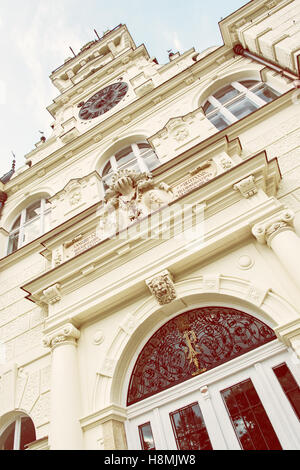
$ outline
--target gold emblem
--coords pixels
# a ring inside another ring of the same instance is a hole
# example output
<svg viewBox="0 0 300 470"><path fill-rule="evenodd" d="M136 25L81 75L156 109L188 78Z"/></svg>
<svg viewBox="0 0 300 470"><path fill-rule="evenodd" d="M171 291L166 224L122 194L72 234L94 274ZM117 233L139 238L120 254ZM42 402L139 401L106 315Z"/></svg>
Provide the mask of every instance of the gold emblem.
<svg viewBox="0 0 300 470"><path fill-rule="evenodd" d="M183 332L183 336L185 341L187 345L187 347L185 347L185 351L190 362L191 363L193 362L196 368L196 371L192 373L193 376L198 375L206 371L208 369L204 368L200 368L198 357L202 352L201 348L197 343L197 338L195 332L192 330L189 331L187 330Z"/></svg>

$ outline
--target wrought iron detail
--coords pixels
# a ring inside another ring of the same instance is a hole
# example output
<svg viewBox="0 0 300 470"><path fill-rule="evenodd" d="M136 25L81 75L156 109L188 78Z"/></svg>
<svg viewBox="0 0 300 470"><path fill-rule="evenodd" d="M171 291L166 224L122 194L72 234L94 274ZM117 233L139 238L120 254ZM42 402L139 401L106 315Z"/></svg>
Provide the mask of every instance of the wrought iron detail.
<svg viewBox="0 0 300 470"><path fill-rule="evenodd" d="M164 324L150 339L140 353L133 370L128 390L127 405L130 405L182 382L211 369L275 339L276 335L272 329L264 323L250 315L236 309L225 307L213 307L209 306L192 310L181 314Z"/></svg>

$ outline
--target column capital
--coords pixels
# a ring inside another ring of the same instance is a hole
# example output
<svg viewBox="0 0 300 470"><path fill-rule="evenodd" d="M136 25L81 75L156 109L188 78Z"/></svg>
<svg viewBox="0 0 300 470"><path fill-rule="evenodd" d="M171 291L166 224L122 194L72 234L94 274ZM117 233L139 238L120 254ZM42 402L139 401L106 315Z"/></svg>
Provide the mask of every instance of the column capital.
<svg viewBox="0 0 300 470"><path fill-rule="evenodd" d="M49 347L52 349L58 345L67 344L73 344L75 345L80 336L80 332L72 323L67 323L54 331L44 336L43 343L44 347Z"/></svg>
<svg viewBox="0 0 300 470"><path fill-rule="evenodd" d="M275 328L274 330L278 338L295 351L296 355L300 358L300 316L299 318L284 325L281 325Z"/></svg>
<svg viewBox="0 0 300 470"><path fill-rule="evenodd" d="M256 224L252 227L252 233L256 238L258 242L262 244L267 243L270 247L270 244L275 235L283 231L288 230L294 230L293 223L294 217L294 213L291 209L287 209L263 221Z"/></svg>

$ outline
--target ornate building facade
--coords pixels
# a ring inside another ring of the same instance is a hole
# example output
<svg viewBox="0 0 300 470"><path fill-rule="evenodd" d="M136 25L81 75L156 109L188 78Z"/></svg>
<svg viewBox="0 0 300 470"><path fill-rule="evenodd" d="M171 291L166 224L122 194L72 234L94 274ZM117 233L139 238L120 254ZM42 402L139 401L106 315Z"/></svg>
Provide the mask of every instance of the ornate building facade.
<svg viewBox="0 0 300 470"><path fill-rule="evenodd" d="M37 143L35 149L25 156L26 165L3 176L0 181L0 449L300 449L299 400L300 362L300 80L300 0L254 0L219 22L224 44L199 53L192 48L184 53L170 53L168 64L161 64L149 54L144 45L137 46L125 25L120 25L88 44L49 76L59 93L47 109L53 117L52 136Z"/></svg>

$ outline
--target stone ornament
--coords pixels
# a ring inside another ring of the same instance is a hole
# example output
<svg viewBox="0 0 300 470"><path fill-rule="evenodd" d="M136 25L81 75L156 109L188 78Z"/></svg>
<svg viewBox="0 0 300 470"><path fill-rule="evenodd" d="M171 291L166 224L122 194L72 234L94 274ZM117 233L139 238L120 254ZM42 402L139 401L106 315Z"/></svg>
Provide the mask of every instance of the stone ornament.
<svg viewBox="0 0 300 470"><path fill-rule="evenodd" d="M293 230L293 225L294 215L293 211L287 209L287 210L268 220L260 223L253 226L252 231L253 234L256 238L258 242L262 244L266 243L269 245L276 234L284 230Z"/></svg>
<svg viewBox="0 0 300 470"><path fill-rule="evenodd" d="M59 283L58 283L54 285L44 290L43 289L43 294L42 301L49 305L52 305L61 300L61 296L60 287L61 287Z"/></svg>
<svg viewBox="0 0 300 470"><path fill-rule="evenodd" d="M169 303L173 301L177 297L173 281L170 273L167 269L161 273L145 281L151 293L156 299L160 305L164 305Z"/></svg>
<svg viewBox="0 0 300 470"><path fill-rule="evenodd" d="M155 211L168 204L173 198L172 190L166 184L162 183L156 184L153 180L151 175L147 173L140 173L134 170L129 169L127 170L121 170L113 174L111 183L105 195L105 203L104 207L99 214L100 218L100 222L98 228L98 235L99 239L104 239L126 228L133 223L146 217L152 212Z"/></svg>
<svg viewBox="0 0 300 470"><path fill-rule="evenodd" d="M80 332L72 323L68 323L43 338L43 343L44 347L48 347L53 348L58 345L69 343L76 344L76 340L78 340L80 336Z"/></svg>
<svg viewBox="0 0 300 470"><path fill-rule="evenodd" d="M258 190L256 185L255 183L255 179L253 175L252 175L248 177L247 177L235 184L234 183L233 189L240 192L244 198L249 198L254 195L257 194Z"/></svg>

